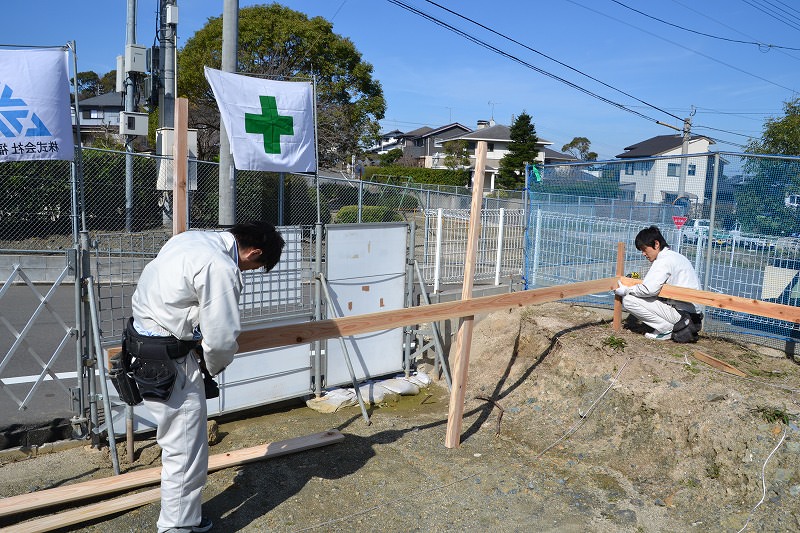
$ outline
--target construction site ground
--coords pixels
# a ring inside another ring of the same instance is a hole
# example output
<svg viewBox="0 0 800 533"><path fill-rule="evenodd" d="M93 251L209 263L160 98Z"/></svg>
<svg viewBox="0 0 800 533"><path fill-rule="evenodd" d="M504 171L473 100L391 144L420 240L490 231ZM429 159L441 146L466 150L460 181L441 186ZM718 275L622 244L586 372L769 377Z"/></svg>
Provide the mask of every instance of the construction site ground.
<svg viewBox="0 0 800 533"><path fill-rule="evenodd" d="M445 447L449 395L442 380L414 395L390 398L369 409L371 424L367 425L357 405L326 415L299 403L220 420L212 455L335 428L345 434L344 442L211 473L204 494L204 512L216 523L212 531L367 531L716 532L800 530L800 366L780 352L703 335L697 345L647 340L636 325L615 334L611 327L611 311L552 303L479 317L474 329L460 448ZM11 496L113 475L108 451L81 446L3 464L0 496ZM156 503L68 528L63 531L154 531L160 505ZM136 440L134 464L127 463L124 439L118 446L122 472L159 466L159 448L152 438ZM695 350L727 363L748 374L742 378L693 358ZM0 525L26 532L24 523L42 512L0 519ZM48 509L53 512L77 506L72 504ZM430 372L429 360L419 365Z"/></svg>

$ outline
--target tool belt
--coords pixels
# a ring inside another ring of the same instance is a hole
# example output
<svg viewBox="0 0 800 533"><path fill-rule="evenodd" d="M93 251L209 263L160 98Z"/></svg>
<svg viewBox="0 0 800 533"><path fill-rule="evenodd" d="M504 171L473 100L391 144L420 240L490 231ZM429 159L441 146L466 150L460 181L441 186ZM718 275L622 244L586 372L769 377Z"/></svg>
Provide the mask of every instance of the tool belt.
<svg viewBox="0 0 800 533"><path fill-rule="evenodd" d="M123 350L129 363L128 370L142 399L166 402L170 399L177 375L177 367L175 361L188 355L197 344L197 341L184 341L171 336L165 337L141 335L134 329L132 317L128 322L123 337Z"/></svg>
<svg viewBox="0 0 800 533"><path fill-rule="evenodd" d="M690 313L686 311L679 311L681 318L673 327L672 336L673 341L680 343L695 343L699 338L698 332L702 329L702 321L704 317L703 313Z"/></svg>

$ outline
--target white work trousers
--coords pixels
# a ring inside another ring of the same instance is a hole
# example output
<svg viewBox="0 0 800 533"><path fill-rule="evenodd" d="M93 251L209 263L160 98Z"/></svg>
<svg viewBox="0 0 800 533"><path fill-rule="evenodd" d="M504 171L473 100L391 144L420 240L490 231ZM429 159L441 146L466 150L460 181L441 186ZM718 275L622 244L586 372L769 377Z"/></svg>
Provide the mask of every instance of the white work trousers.
<svg viewBox="0 0 800 533"><path fill-rule="evenodd" d="M658 333L664 333L671 332L675 324L680 320L681 316L679 312L672 306L657 297L637 297L629 294L623 297L622 302L624 309L652 328Z"/></svg>
<svg viewBox="0 0 800 533"><path fill-rule="evenodd" d="M202 516L201 505L201 493L206 481L208 464L207 409L202 375L193 351L187 357L175 360L178 370L175 385L168 401L164 402L145 400L145 404L157 422L156 440L162 449L161 508L157 526L160 533L172 528L190 528L200 524Z"/></svg>

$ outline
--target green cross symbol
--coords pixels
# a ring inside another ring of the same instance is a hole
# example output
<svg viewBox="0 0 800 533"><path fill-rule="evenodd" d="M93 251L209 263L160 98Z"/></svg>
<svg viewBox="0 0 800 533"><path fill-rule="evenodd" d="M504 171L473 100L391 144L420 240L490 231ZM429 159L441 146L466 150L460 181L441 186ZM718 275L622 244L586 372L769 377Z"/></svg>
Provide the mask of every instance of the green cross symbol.
<svg viewBox="0 0 800 533"><path fill-rule="evenodd" d="M245 113L245 129L246 133L263 134L264 153L273 154L280 154L280 135L293 135L293 117L278 115L276 100L274 96L259 96L262 110L261 115Z"/></svg>

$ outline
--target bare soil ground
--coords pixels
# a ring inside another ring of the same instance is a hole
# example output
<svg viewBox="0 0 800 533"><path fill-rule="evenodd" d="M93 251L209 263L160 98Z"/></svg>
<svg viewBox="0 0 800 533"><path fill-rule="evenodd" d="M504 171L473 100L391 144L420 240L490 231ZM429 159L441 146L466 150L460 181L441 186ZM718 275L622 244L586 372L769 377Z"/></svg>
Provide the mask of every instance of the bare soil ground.
<svg viewBox="0 0 800 533"><path fill-rule="evenodd" d="M326 415L299 405L219 422L220 440L210 451L220 453L337 427L345 436L344 443L212 473L204 493L204 511L216 522L213 531L462 531L673 532L800 531L800 366L779 353L703 336L693 346L647 340L637 331L612 332L608 311L554 303L484 316L474 328L461 447L451 450L444 446L449 397L442 381L421 392L371 408L372 425L366 425L357 406ZM3 465L0 495L7 496L112 475L108 453L82 447ZM65 531L154 531L159 505L152 504ZM125 462L124 444L119 445L123 471L158 466L160 450L153 440L137 440L135 464ZM747 379L719 371L691 357L696 349L747 372Z"/></svg>

